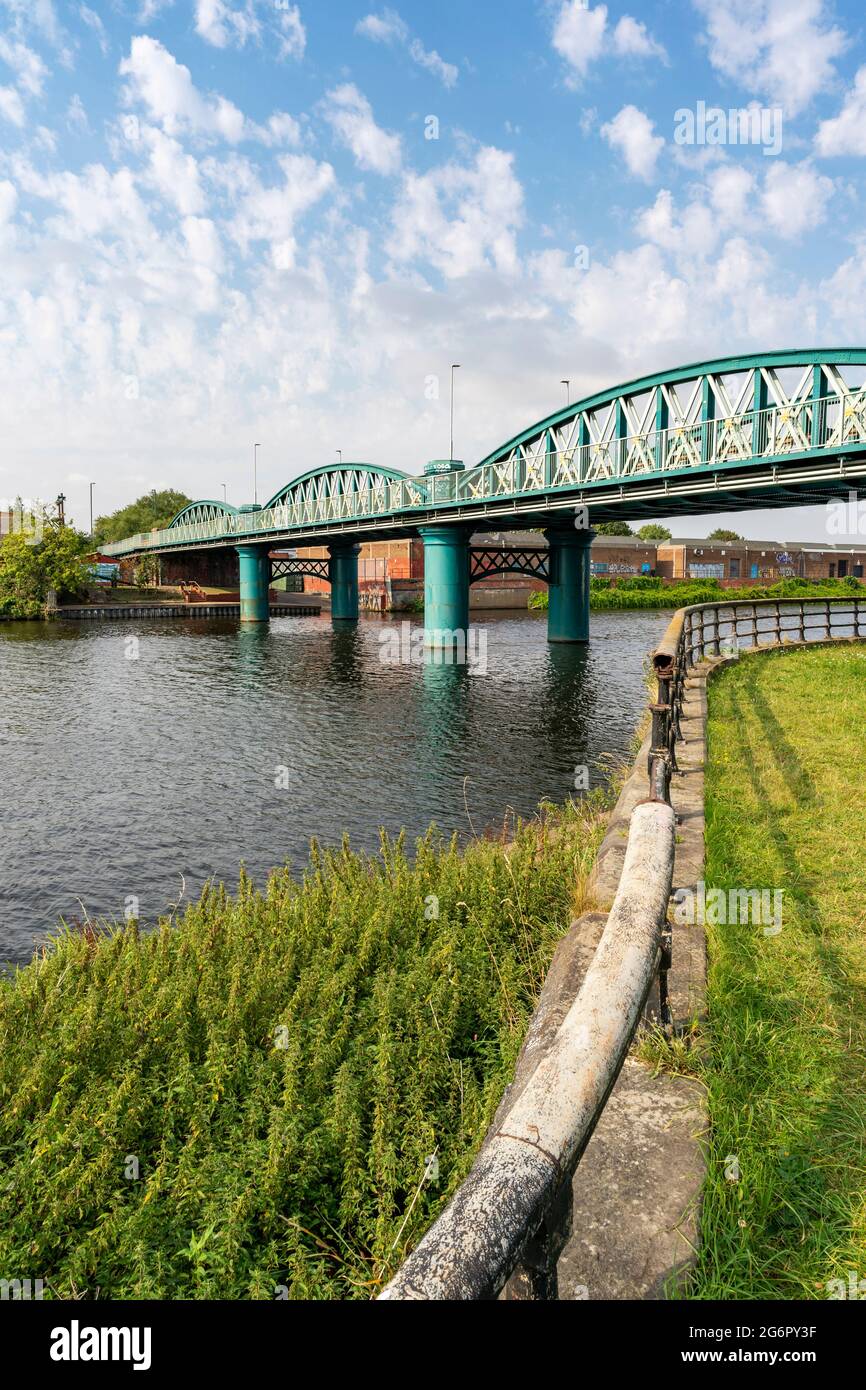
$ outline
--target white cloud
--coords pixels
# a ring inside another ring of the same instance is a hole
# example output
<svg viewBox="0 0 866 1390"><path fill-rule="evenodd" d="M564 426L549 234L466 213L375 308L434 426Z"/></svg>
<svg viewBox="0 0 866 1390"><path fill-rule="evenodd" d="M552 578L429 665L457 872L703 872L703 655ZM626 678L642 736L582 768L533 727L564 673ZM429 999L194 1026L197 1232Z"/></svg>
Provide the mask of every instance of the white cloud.
<svg viewBox="0 0 866 1390"><path fill-rule="evenodd" d="M665 143L663 138L654 134L654 124L647 115L632 105L627 105L609 122L601 126L601 135L612 147L620 151L631 174L648 181L653 177L658 156Z"/></svg>
<svg viewBox="0 0 866 1390"><path fill-rule="evenodd" d="M413 61L428 71L448 88L455 86L459 75L456 65L444 61L436 50L428 50L418 38L413 38L409 27L396 10L386 8L379 14L368 14L356 24L355 33L376 42L403 46Z"/></svg>
<svg viewBox="0 0 866 1390"><path fill-rule="evenodd" d="M553 46L570 65L578 79L585 77L591 65L604 51L604 37L607 21L607 8L603 4L592 8L576 0L565 0L560 9L553 31Z"/></svg>
<svg viewBox="0 0 866 1390"><path fill-rule="evenodd" d="M235 212L227 231L246 255L252 243L263 241L269 244L272 263L283 270L295 265L297 246L294 229L297 220L334 188L336 182L332 165L318 162L306 155L282 155L277 161L284 178L281 184L264 185L257 172L248 160L236 157L229 160L211 160L204 166L208 177L224 189Z"/></svg>
<svg viewBox="0 0 866 1390"><path fill-rule="evenodd" d="M169 204L174 205L181 214L196 214L205 207L205 200L201 185L198 166L194 157L185 151L177 141L157 127L147 126L142 130L142 139L149 152L147 176L149 182Z"/></svg>
<svg viewBox="0 0 866 1390"><path fill-rule="evenodd" d="M63 41L62 30L57 18L53 0L0 0L0 4L9 12L18 30L32 28L36 30L55 46L60 46Z"/></svg>
<svg viewBox="0 0 866 1390"><path fill-rule="evenodd" d="M19 186L31 195L54 204L58 213L47 218L45 224L49 231L73 241L84 242L108 234L121 236L128 241L147 241L152 234L152 227L144 204L137 190L132 172L124 167L112 173L100 164L89 165L79 174L69 171L43 173L24 161L19 161L15 170Z"/></svg>
<svg viewBox="0 0 866 1390"><path fill-rule="evenodd" d="M232 45L243 47L248 39L257 37L260 31L253 0L247 0L243 8L233 8L223 0L195 0L195 25L197 33L207 42L217 47L223 48Z"/></svg>
<svg viewBox="0 0 866 1390"><path fill-rule="evenodd" d="M0 90L0 114L11 123L20 128L24 126L25 120L24 107L17 89L11 86L2 86Z"/></svg>
<svg viewBox="0 0 866 1390"><path fill-rule="evenodd" d="M213 46L220 48L236 47L243 48L248 41L257 42L262 38L262 25L257 13L255 0L245 0L241 6L231 4L224 0L195 0L195 27L200 37ZM279 57L303 57L306 44L306 35L298 4L287 4L281 9L272 0L268 7L274 32L279 38Z"/></svg>
<svg viewBox="0 0 866 1390"><path fill-rule="evenodd" d="M0 227L5 228L13 218L17 207L18 197L15 187L9 180L0 180Z"/></svg>
<svg viewBox="0 0 866 1390"><path fill-rule="evenodd" d="M628 324L629 352L636 352L682 338L688 332L691 295L686 281L668 269L660 252L655 246L643 245L634 250L616 254L608 264L592 264L581 280L572 313L580 330L597 341L609 341L613 324Z"/></svg>
<svg viewBox="0 0 866 1390"><path fill-rule="evenodd" d="M40 96L48 70L40 56L23 43L11 39L7 36L0 34L0 59L14 70L19 89L29 96Z"/></svg>
<svg viewBox="0 0 866 1390"><path fill-rule="evenodd" d="M378 15L370 14L356 23L355 32L374 41L392 43L407 43L410 35L409 28L398 13L391 9L386 9Z"/></svg>
<svg viewBox="0 0 866 1390"><path fill-rule="evenodd" d="M783 107L789 117L804 109L817 94L831 87L835 79L834 61L848 45L845 32L831 22L829 6L824 0L729 0L723 5L716 0L692 0L697 10L706 20L706 40L711 63L723 76Z"/></svg>
<svg viewBox="0 0 866 1390"><path fill-rule="evenodd" d="M306 31L302 21L298 5L291 5L279 12L279 24L281 32L280 53L281 57L303 58L306 46Z"/></svg>
<svg viewBox="0 0 866 1390"><path fill-rule="evenodd" d="M66 113L66 119L68 126L72 129L87 133L90 128L86 110L79 95L75 93L70 100Z"/></svg>
<svg viewBox="0 0 866 1390"><path fill-rule="evenodd" d="M612 39L615 52L622 56L645 57L654 57L667 62L667 53L663 46L649 34L645 24L629 16L623 16L618 22L613 32Z"/></svg>
<svg viewBox="0 0 866 1390"><path fill-rule="evenodd" d="M393 216L393 230L387 249L396 263L424 260L449 279L462 277L492 264L498 271L511 275L519 268L515 234L523 219L523 190L513 171L513 155L492 147L482 147L471 165L445 164L423 175L407 173Z"/></svg>
<svg viewBox="0 0 866 1390"><path fill-rule="evenodd" d="M661 189L654 204L640 213L636 223L639 233L649 241L681 257L694 256L704 257L713 251L719 237L719 219L705 202L698 200L691 201L683 207L678 207L670 190Z"/></svg>
<svg viewBox="0 0 866 1390"><path fill-rule="evenodd" d="M141 0L138 16L138 22L142 24L149 23L151 19L156 18L162 10L172 6L175 0Z"/></svg>
<svg viewBox="0 0 866 1390"><path fill-rule="evenodd" d="M189 69L178 62L159 41L149 36L138 36L132 39L129 57L121 61L118 72L129 78L129 95L146 105L152 116L170 135L184 129L194 132L221 136L231 144L244 138L244 116L232 103L219 96L211 100L203 98L193 83Z"/></svg>
<svg viewBox="0 0 866 1390"><path fill-rule="evenodd" d="M216 272L222 270L224 261L219 235L214 223L209 219L189 216L184 219L182 226L183 233L194 260Z"/></svg>
<svg viewBox="0 0 866 1390"><path fill-rule="evenodd" d="M733 229L750 236L754 244L769 231L773 238L795 239L825 222L828 203L835 190L833 181L818 174L807 161L795 166L775 160L761 167L764 176L762 185L752 172L728 160L711 170L705 183L693 186L687 199L679 202L668 188L660 191L653 205L641 211L635 221L639 233L649 241L672 253L684 268L689 258L696 260L714 256L721 236Z"/></svg>
<svg viewBox="0 0 866 1390"><path fill-rule="evenodd" d="M586 76L593 63L609 51L620 57L667 59L666 50L648 32L645 24L627 15L621 17L612 32L608 32L608 10L604 3L591 8L584 0L563 0L554 25L553 46L572 68L571 85L578 85Z"/></svg>
<svg viewBox="0 0 866 1390"><path fill-rule="evenodd" d="M370 103L354 84L345 84L328 92L322 108L325 117L343 144L351 150L360 168L386 175L397 173L402 161L400 136L385 131L376 124Z"/></svg>
<svg viewBox="0 0 866 1390"><path fill-rule="evenodd" d="M103 55L108 54L109 44L107 35L100 15L82 3L79 7L79 13L82 20L95 34Z"/></svg>
<svg viewBox="0 0 866 1390"><path fill-rule="evenodd" d="M725 161L710 173L707 184L710 201L719 217L728 225L742 223L746 218L748 205L756 185L755 176L747 169L741 165Z"/></svg>
<svg viewBox="0 0 866 1390"><path fill-rule="evenodd" d="M446 88L451 88L456 85L458 77L458 70L456 66L443 60L436 50L427 50L417 38L411 41L409 45L409 53L413 60L442 82Z"/></svg>
<svg viewBox="0 0 866 1390"><path fill-rule="evenodd" d="M766 173L761 201L762 210L767 224L778 235L786 239L794 239L822 223L826 217L826 206L834 191L833 181L819 174L806 162L793 166L774 159Z"/></svg>
<svg viewBox="0 0 866 1390"><path fill-rule="evenodd" d="M259 128L259 138L265 145L280 146L295 146L301 143L301 130L298 121L288 113L276 112L269 119L265 128Z"/></svg>
<svg viewBox="0 0 866 1390"><path fill-rule="evenodd" d="M846 155L859 156L866 155L866 64L857 71L853 87L848 90L839 114L820 123L815 140L815 147L818 153L825 156L839 156Z"/></svg>
<svg viewBox="0 0 866 1390"><path fill-rule="evenodd" d="M119 72L128 79L127 98L130 103L140 102L147 108L152 118L171 136L183 133L221 139L233 145L245 140L257 140L267 145L296 144L300 139L300 127L294 118L283 112L275 112L264 127L249 121L233 103L217 94L205 98L194 85L189 69L181 63L157 40L149 36L137 36L132 40L129 57L121 61Z"/></svg>

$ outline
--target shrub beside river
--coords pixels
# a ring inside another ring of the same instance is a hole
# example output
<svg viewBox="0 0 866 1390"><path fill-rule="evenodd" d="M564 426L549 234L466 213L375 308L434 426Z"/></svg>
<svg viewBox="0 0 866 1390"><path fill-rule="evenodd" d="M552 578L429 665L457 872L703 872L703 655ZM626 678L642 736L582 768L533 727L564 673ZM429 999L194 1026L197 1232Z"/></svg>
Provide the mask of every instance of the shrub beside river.
<svg viewBox="0 0 866 1390"><path fill-rule="evenodd" d="M844 597L854 595L866 595L866 585L853 578L815 582L795 579L783 580L769 586L751 586L727 591L716 581L699 581L665 584L660 578L652 576L635 576L619 579L616 583L601 577L593 577L590 582L590 608L596 610L629 609L674 609L689 605L722 601L761 600L807 597ZM530 594L528 608L547 611L549 594L546 590Z"/></svg>
<svg viewBox="0 0 866 1390"><path fill-rule="evenodd" d="M510 844L478 840L462 851L430 831L410 857L401 841L383 841L377 857L314 848L302 878L277 870L260 893L244 875L234 897L213 886L178 919L141 934L135 926L63 932L19 972L0 981L0 1277L44 1279L47 1296L125 1299L362 1298L374 1296L464 1177L507 1083L553 950L577 909L602 831L601 803L591 798L518 826Z"/></svg>

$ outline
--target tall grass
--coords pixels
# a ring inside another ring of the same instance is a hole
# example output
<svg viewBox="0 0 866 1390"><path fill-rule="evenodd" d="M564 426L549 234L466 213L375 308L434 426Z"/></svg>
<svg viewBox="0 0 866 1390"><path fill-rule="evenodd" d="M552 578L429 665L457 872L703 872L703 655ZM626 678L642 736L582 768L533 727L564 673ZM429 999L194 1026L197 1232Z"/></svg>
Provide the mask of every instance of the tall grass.
<svg viewBox="0 0 866 1390"><path fill-rule="evenodd" d="M122 1299L365 1298L377 1292L465 1174L507 1083L555 944L566 928L601 835L600 803L592 799L517 825L511 844L477 841L462 852L430 831L409 858L402 840L383 839L377 857L315 847L300 881L286 869L273 873L262 893L243 875L234 897L213 886L177 921L164 921L149 935L129 926L60 934L30 965L0 983L0 1278L43 1278L52 1295Z"/></svg>

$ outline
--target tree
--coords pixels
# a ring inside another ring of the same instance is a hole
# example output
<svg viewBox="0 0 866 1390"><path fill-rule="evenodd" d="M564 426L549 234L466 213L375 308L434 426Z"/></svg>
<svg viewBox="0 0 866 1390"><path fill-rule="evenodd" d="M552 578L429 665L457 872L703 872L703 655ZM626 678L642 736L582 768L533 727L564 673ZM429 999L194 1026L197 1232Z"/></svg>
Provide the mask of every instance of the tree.
<svg viewBox="0 0 866 1390"><path fill-rule="evenodd" d="M669 529L660 524L654 523L649 523L641 527L637 533L638 537L644 540L651 540L666 541L672 539L672 534Z"/></svg>
<svg viewBox="0 0 866 1390"><path fill-rule="evenodd" d="M610 536L632 536L634 533L627 523L620 521L613 521L599 524L594 528L598 534Z"/></svg>
<svg viewBox="0 0 866 1390"><path fill-rule="evenodd" d="M190 499L184 494L175 490L168 489L160 491L154 490L111 514L96 518L94 525L94 537L99 544L125 539L130 536L167 525L177 513L190 503Z"/></svg>
<svg viewBox="0 0 866 1390"><path fill-rule="evenodd" d="M711 532L708 538L710 540L734 542L740 541L744 538L732 530L724 528L718 528Z"/></svg>
<svg viewBox="0 0 866 1390"><path fill-rule="evenodd" d="M0 613L15 618L36 618L42 616L49 590L55 590L61 599L77 598L86 591L88 574L85 556L89 548L89 539L71 527L62 526L55 520L45 516L40 523L40 529L20 529L6 536L0 545Z"/></svg>
<svg viewBox="0 0 866 1390"><path fill-rule="evenodd" d="M137 587L142 588L152 586L158 582L159 574L159 560L157 556L152 554L144 554L137 559L134 569L134 582Z"/></svg>

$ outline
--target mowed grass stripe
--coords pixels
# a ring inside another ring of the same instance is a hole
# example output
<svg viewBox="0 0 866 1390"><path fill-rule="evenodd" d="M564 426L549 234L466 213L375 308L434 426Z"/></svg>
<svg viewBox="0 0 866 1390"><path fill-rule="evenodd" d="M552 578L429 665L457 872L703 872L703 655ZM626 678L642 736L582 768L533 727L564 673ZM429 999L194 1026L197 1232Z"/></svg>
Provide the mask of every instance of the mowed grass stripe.
<svg viewBox="0 0 866 1390"><path fill-rule="evenodd" d="M709 925L709 1037L699 1065L709 1091L711 1143L702 1218L702 1245L689 1297L712 1299L818 1299L833 1296L833 1281L866 1276L866 766L866 646L849 646L745 657L719 674L710 686L706 799L707 887L784 889L782 933L766 937L760 924Z"/></svg>

